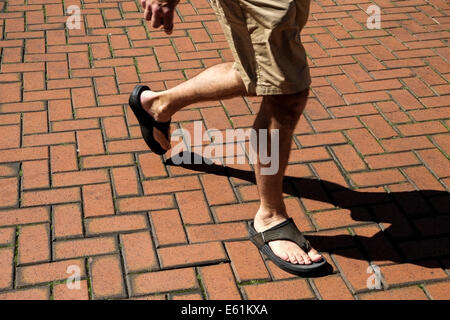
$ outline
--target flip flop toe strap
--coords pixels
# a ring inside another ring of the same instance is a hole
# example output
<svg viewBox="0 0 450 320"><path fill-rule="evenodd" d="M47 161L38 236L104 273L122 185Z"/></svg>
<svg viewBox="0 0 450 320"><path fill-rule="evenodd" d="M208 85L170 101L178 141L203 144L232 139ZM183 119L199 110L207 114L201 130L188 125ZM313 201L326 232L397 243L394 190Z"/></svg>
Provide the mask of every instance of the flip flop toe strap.
<svg viewBox="0 0 450 320"><path fill-rule="evenodd" d="M279 240L286 240L294 242L303 250L307 252L312 248L308 240L305 239L304 235L300 232L291 218L289 219L276 226L272 227L272 228L260 233L258 233L250 237L250 240L259 248L260 248L270 241Z"/></svg>

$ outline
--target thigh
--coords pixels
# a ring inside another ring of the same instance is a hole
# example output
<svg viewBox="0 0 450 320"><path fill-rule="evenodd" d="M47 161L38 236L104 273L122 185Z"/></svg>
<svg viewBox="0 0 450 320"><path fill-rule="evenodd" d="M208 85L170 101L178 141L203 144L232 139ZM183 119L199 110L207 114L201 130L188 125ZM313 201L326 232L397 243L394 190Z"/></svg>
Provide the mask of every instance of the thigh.
<svg viewBox="0 0 450 320"><path fill-rule="evenodd" d="M303 90L309 87L311 80L305 50L301 42L300 33L306 23L309 13L309 0L239 0L246 16L247 25L252 41L256 61L257 83L257 89L262 95L271 94L292 94Z"/></svg>
<svg viewBox="0 0 450 320"><path fill-rule="evenodd" d="M309 87L311 81L305 51L300 41L300 30L305 25L309 12L309 0L211 0L225 33L235 60L235 67L240 73L249 94L266 95L293 94L301 91Z"/></svg>
<svg viewBox="0 0 450 320"><path fill-rule="evenodd" d="M247 20L245 13L237 0L209 0L212 6L220 23L234 59L234 63L233 68L239 72L249 95L255 95L256 73L256 63L255 54L253 49L252 40L248 29Z"/></svg>

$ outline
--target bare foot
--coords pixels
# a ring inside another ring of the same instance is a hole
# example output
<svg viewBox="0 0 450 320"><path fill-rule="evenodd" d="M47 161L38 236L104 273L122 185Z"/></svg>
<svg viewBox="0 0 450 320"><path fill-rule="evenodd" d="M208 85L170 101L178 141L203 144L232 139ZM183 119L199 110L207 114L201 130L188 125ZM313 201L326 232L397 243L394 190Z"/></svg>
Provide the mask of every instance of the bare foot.
<svg viewBox="0 0 450 320"><path fill-rule="evenodd" d="M295 243L290 241L284 240L275 240L268 242L269 246L275 255L288 262L295 264L309 264L320 261L322 257L315 249L311 248L307 254ZM267 230L276 225L286 220L287 219L283 217L271 218L270 221L259 218L257 214L254 221L254 227L257 232L261 232Z"/></svg>
<svg viewBox="0 0 450 320"><path fill-rule="evenodd" d="M162 110L163 106L160 100L157 92L149 91L151 90L147 90L142 92L140 99L141 104L145 111L151 115L154 119L161 122L165 122L170 120L170 117L166 116ZM160 144L163 149L167 150L171 148L170 140L165 137L164 133L157 129L158 128L153 128L153 134L156 141ZM170 131L169 136L170 138Z"/></svg>

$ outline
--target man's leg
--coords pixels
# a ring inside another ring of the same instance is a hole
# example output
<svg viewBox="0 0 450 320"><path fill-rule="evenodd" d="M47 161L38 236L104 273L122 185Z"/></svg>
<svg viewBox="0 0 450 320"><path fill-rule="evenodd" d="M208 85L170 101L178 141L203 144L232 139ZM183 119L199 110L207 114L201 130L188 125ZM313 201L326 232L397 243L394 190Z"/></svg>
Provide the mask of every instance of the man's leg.
<svg viewBox="0 0 450 320"><path fill-rule="evenodd" d="M259 113L256 119L253 127L258 133L260 129L267 129L268 135L272 129L279 129L279 169L277 173L273 175L261 175L261 168L263 165L258 162L255 167L256 180L261 199L260 207L256 215L254 223L255 231L262 232L280 223L288 218L282 195L284 173L287 165L291 147L292 135L296 125L305 107L308 93L308 89L298 94L288 95L264 96ZM313 261L318 261L322 258L315 249L311 249L307 254L297 245L293 242L289 241L272 241L268 243L273 252L281 258L292 263L305 264L309 264ZM271 141L270 136L265 141ZM258 150L261 145L258 140Z"/></svg>
<svg viewBox="0 0 450 320"><path fill-rule="evenodd" d="M260 175L260 164L256 164L256 179L261 198L261 205L255 218L255 228L259 233L286 219L287 215L282 196L282 183L289 156L293 131L305 106L307 97L307 90L299 94L289 95L264 96L259 113L255 121L254 129L279 129L279 152L279 169L276 175ZM168 121L177 111L190 104L203 101L229 98L246 94L246 89L238 72L232 68L232 63L223 63L209 68L193 78L171 89L160 92L144 92L141 97L141 102L144 108L158 121ZM294 263L309 263L320 260L321 256L313 249L306 255L295 243L288 241L273 241L269 243L274 253L281 257ZM159 130L154 129L155 139L166 149L170 148L170 143Z"/></svg>
<svg viewBox="0 0 450 320"><path fill-rule="evenodd" d="M178 85L173 88L160 92L144 91L141 96L141 103L144 109L157 120L163 122L167 121L178 111L184 107L197 102L230 98L246 94L246 89L239 72L232 68L233 63L222 63L211 67L202 72L191 79ZM154 128L154 136L156 141L166 150L170 148L170 143L158 129Z"/></svg>

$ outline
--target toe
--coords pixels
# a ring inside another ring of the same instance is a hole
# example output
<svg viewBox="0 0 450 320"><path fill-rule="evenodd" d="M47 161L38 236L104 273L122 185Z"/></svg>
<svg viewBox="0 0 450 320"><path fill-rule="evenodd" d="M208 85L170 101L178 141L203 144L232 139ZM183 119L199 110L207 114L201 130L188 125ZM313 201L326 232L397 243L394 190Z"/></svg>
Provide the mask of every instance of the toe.
<svg viewBox="0 0 450 320"><path fill-rule="evenodd" d="M309 256L304 251L300 250L300 254L302 257L306 265L307 264L311 264L311 260Z"/></svg>
<svg viewBox="0 0 450 320"><path fill-rule="evenodd" d="M299 264L305 264L305 262L303 256L298 252L297 251L296 256L297 260Z"/></svg>
<svg viewBox="0 0 450 320"><path fill-rule="evenodd" d="M312 249L308 252L308 255L313 262L317 262L321 260L322 258L322 256L316 251L318 250Z"/></svg>
<svg viewBox="0 0 450 320"><path fill-rule="evenodd" d="M170 149L171 146L170 143L163 133L159 130L155 128L153 128L154 130L154 137L156 141L160 144L162 148L166 150Z"/></svg>
<svg viewBox="0 0 450 320"><path fill-rule="evenodd" d="M297 258L296 258L295 254L291 253L288 253L289 257L289 261L294 264L298 264Z"/></svg>
<svg viewBox="0 0 450 320"><path fill-rule="evenodd" d="M288 262L290 261L290 256L289 258L288 254L283 252L284 253L279 253L278 256L282 259Z"/></svg>

